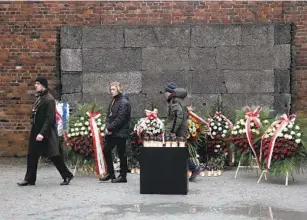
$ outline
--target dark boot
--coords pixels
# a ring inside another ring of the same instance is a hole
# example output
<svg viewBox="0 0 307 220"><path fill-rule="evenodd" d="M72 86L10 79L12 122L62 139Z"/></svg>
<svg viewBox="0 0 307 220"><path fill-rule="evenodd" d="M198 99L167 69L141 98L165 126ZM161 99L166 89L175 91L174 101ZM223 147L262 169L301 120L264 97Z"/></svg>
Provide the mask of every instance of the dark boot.
<svg viewBox="0 0 307 220"><path fill-rule="evenodd" d="M16 183L19 185L17 186L22 186L35 185L35 183L32 183L27 181L23 181L23 182Z"/></svg>
<svg viewBox="0 0 307 220"><path fill-rule="evenodd" d="M113 174L107 174L103 177L99 178L99 181L107 181L111 179L111 180L115 179L115 175Z"/></svg>
<svg viewBox="0 0 307 220"><path fill-rule="evenodd" d="M192 173L189 179L189 181L195 181L195 180L200 173L200 168L196 168Z"/></svg>
<svg viewBox="0 0 307 220"><path fill-rule="evenodd" d="M69 185L70 181L75 177L72 175L70 177L66 177L62 183L59 184L61 185Z"/></svg>
<svg viewBox="0 0 307 220"><path fill-rule="evenodd" d="M112 179L112 183L126 183L127 181L126 177L122 176L118 176L118 178L114 179Z"/></svg>

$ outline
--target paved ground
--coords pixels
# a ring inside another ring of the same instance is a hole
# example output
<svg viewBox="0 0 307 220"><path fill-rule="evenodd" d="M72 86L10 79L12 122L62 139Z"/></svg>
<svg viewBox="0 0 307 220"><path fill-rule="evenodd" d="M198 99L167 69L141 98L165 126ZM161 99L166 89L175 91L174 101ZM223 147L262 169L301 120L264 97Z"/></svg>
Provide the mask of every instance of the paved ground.
<svg viewBox="0 0 307 220"><path fill-rule="evenodd" d="M190 190L188 195L184 196L176 195L143 195L139 193L139 177L136 173L128 175L128 184L99 183L94 176L77 175L69 186L60 186L61 179L55 168L51 165L43 164L40 168L36 186L24 187L18 187L15 183L23 178L25 171L25 161L20 159L10 159L0 158L0 220L15 219L39 219L104 219L140 219L144 220L153 219L177 219L236 220L276 219L283 220L307 220L307 174L296 176L296 183L291 182L288 187L284 187L284 180L270 180L257 185L256 172L241 172L238 179L234 179L234 170L225 172L222 177L199 177L198 181L189 185Z"/></svg>

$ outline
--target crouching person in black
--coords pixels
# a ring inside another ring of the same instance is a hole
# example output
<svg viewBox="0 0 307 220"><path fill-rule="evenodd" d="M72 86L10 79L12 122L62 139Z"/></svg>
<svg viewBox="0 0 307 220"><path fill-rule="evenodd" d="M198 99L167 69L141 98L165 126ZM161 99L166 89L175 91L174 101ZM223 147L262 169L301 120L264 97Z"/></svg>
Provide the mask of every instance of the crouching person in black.
<svg viewBox="0 0 307 220"><path fill-rule="evenodd" d="M27 161L27 171L23 182L16 183L20 186L35 185L36 180L37 172L38 161L40 156L45 156L49 157L56 167L62 177L64 181L59 185L68 185L73 178L73 174L69 171L64 162L61 152L61 148L59 142L56 124L56 107L55 100L48 90L48 80L44 77L37 77L34 84L37 93L35 102L32 109L32 127L30 132L28 152Z"/></svg>
<svg viewBox="0 0 307 220"><path fill-rule="evenodd" d="M126 142L129 135L130 122L131 116L131 107L128 98L122 94L122 88L119 82L114 82L110 84L110 92L112 99L111 103L108 109L105 128L105 141L104 154L107 166L107 174L103 177L98 180L102 181L106 181L110 180L114 183L127 182L127 178L126 177L128 168L127 165ZM120 161L120 174L116 179L115 177L113 164L112 151L115 146L117 146L117 150Z"/></svg>

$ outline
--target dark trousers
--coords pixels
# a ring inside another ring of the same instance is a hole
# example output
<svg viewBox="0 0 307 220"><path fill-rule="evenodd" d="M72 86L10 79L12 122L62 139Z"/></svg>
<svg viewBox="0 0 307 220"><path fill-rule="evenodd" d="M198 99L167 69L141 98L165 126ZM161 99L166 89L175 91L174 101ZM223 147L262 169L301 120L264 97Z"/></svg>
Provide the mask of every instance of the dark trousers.
<svg viewBox="0 0 307 220"><path fill-rule="evenodd" d="M27 181L31 183L35 183L37 174L37 169L39 157L39 155L31 155L29 154L27 158L27 171L25 177L25 181ZM63 179L64 179L73 175L72 174L68 169L64 162L64 160L62 156L55 156L50 158L53 163L56 167Z"/></svg>
<svg viewBox="0 0 307 220"><path fill-rule="evenodd" d="M188 162L188 169L192 172L193 172L197 169L197 165L189 159Z"/></svg>
<svg viewBox="0 0 307 220"><path fill-rule="evenodd" d="M113 150L115 146L117 146L117 150L120 161L120 174L122 177L126 177L128 168L127 163L126 144L126 138L122 138L106 136L105 140L105 144L103 152L104 152L104 156L106 161L107 166L107 170L108 174L113 175L114 175L114 171L112 154L112 150Z"/></svg>

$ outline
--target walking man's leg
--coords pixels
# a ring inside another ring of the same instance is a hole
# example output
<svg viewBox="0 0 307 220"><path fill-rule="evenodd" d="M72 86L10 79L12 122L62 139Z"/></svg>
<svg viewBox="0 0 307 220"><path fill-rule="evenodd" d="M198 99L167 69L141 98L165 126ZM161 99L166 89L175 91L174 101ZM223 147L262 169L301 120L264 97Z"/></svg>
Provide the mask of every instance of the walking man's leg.
<svg viewBox="0 0 307 220"><path fill-rule="evenodd" d="M17 183L20 186L35 185L37 173L37 169L39 157L39 155L31 154L33 155L28 154L27 159L27 171L23 182Z"/></svg>
<svg viewBox="0 0 307 220"><path fill-rule="evenodd" d="M74 177L72 173L69 170L65 164L64 160L62 156L63 155L58 155L60 156L55 156L50 158L53 163L59 172L63 179L64 181L59 185L68 185L73 178Z"/></svg>

